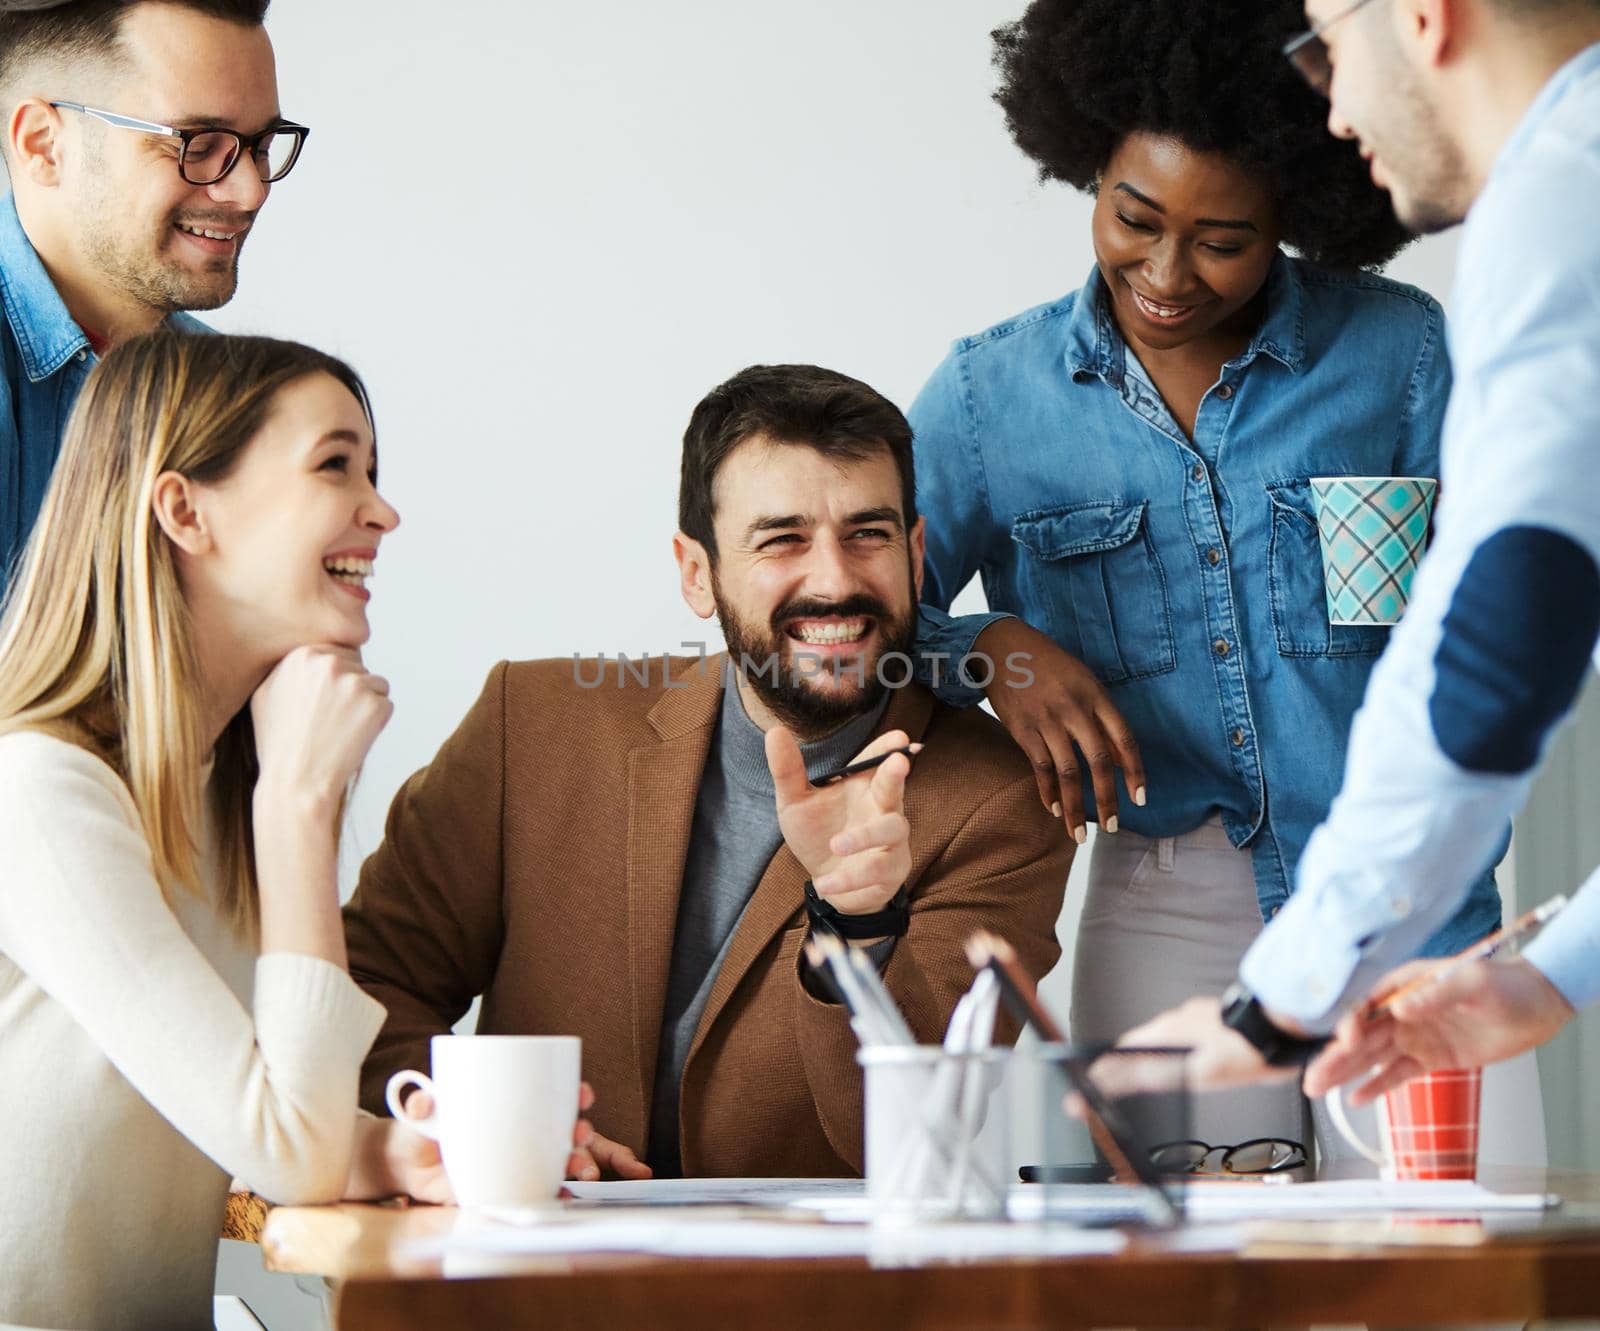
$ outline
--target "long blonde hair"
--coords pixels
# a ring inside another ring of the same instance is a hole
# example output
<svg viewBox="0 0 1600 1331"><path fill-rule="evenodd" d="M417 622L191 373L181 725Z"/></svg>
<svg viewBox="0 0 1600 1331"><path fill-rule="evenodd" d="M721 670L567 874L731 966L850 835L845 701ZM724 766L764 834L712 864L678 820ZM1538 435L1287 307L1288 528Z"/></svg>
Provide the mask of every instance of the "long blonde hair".
<svg viewBox="0 0 1600 1331"><path fill-rule="evenodd" d="M53 477L0 618L0 734L27 727L77 743L110 763L126 783L139 813L162 892L201 891L197 843L202 823L199 776L204 756L198 700L203 694L173 547L153 515L155 480L169 470L204 484L224 481L262 426L280 388L309 374L328 373L345 385L371 414L364 385L345 363L301 344L264 338L162 332L133 339L112 351L92 372L68 421ZM251 807L258 766L249 707L234 716L216 745L209 791L218 858L218 905L236 930L253 936L258 916Z"/></svg>

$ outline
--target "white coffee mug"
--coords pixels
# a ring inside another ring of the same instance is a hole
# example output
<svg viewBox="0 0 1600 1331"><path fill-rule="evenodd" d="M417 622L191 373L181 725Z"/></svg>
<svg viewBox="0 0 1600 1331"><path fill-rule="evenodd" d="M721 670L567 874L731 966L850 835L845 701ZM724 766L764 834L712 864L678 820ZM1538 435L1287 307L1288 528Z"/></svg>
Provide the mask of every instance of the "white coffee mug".
<svg viewBox="0 0 1600 1331"><path fill-rule="evenodd" d="M440 1035L431 1040L432 1077L412 1069L395 1073L386 1086L386 1103L396 1119L439 1142L445 1171L461 1206L534 1206L555 1199L563 1181L577 1119L582 1041L568 1036ZM420 1088L433 1098L432 1112L424 1118L407 1113L401 1096L408 1087Z"/></svg>

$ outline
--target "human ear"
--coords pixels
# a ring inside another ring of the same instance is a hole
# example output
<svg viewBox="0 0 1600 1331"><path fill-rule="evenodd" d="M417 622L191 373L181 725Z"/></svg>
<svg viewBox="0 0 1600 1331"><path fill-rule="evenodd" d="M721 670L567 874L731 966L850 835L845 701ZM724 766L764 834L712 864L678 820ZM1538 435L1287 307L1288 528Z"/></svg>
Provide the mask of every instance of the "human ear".
<svg viewBox="0 0 1600 1331"><path fill-rule="evenodd" d="M1397 0L1393 20L1398 26L1400 38L1409 57L1424 67L1433 67L1440 64L1460 31L1462 20L1460 0Z"/></svg>
<svg viewBox="0 0 1600 1331"><path fill-rule="evenodd" d="M198 489L190 479L176 472L167 471L157 477L152 490L151 506L153 515L165 535L178 549L191 556L207 553L216 547L204 515L198 504Z"/></svg>
<svg viewBox="0 0 1600 1331"><path fill-rule="evenodd" d="M39 97L28 97L15 106L6 124L6 149L13 174L47 188L52 188L60 184L63 149L60 113Z"/></svg>
<svg viewBox="0 0 1600 1331"><path fill-rule="evenodd" d="M715 614L715 599L712 588L712 560L702 543L680 532L673 538L673 552L679 568L681 593L687 605L700 618L709 619Z"/></svg>

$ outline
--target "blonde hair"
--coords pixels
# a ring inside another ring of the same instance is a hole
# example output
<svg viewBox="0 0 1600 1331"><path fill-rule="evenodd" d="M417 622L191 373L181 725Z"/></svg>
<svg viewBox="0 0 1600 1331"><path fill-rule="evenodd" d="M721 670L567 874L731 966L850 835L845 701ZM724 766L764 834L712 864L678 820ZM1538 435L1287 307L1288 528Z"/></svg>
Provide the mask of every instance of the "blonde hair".
<svg viewBox="0 0 1600 1331"><path fill-rule="evenodd" d="M56 469L0 619L0 734L27 727L77 743L107 761L127 783L142 823L162 892L201 891L197 844L202 822L200 774L204 757L198 699L203 695L173 547L153 515L152 498L157 477L171 471L205 484L225 480L270 413L275 395L287 384L311 374L328 373L349 388L371 415L362 381L344 362L299 344L271 339L162 332L131 340L112 351L91 373L66 426ZM258 769L250 709L235 715L216 744L209 792L218 859L218 906L236 930L253 935L258 917L251 806Z"/></svg>

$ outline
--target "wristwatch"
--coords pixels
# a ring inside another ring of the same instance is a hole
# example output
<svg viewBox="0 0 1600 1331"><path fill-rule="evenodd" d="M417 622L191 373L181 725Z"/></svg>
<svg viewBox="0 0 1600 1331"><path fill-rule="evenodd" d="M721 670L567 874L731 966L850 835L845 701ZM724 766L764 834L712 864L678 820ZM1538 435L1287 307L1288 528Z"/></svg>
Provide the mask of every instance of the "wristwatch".
<svg viewBox="0 0 1600 1331"><path fill-rule="evenodd" d="M840 912L817 892L809 878L804 884L806 908L813 927L847 940L874 939L905 936L909 925L909 888L904 884L884 908L871 914L847 914Z"/></svg>
<svg viewBox="0 0 1600 1331"><path fill-rule="evenodd" d="M1299 1037L1284 1031L1269 1019L1256 996L1240 982L1236 982L1223 994L1221 1015L1224 1024L1237 1032L1259 1051L1267 1065L1274 1067L1303 1067L1325 1047L1330 1037Z"/></svg>

